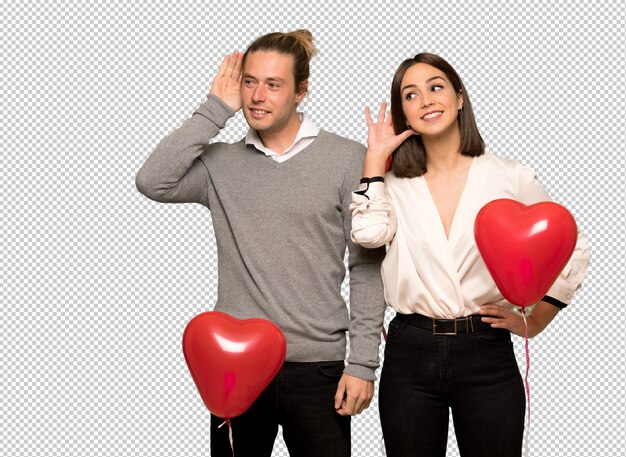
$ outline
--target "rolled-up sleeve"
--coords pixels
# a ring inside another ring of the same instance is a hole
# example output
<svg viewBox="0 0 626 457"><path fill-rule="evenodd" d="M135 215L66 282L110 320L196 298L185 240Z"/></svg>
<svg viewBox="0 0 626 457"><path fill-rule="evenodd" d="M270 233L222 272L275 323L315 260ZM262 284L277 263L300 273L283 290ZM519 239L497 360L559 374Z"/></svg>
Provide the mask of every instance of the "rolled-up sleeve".
<svg viewBox="0 0 626 457"><path fill-rule="evenodd" d="M566 305L570 304L573 298L574 292L579 288L587 273L590 261L590 254L589 249L585 235L579 231L575 249L567 264L554 283L545 295L553 298Z"/></svg>
<svg viewBox="0 0 626 457"><path fill-rule="evenodd" d="M366 248L374 248L382 246L391 241L395 234L397 226L397 219L388 193L386 190L384 182L372 182L364 184L367 188L352 193L352 203L349 208L352 212L352 226L351 237L352 241Z"/></svg>

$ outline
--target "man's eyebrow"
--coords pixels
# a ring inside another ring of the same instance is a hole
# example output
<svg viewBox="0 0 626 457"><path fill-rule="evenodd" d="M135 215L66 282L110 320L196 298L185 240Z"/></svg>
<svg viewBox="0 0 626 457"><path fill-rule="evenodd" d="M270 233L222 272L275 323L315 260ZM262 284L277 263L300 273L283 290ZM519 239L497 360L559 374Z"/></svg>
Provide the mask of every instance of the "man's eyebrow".
<svg viewBox="0 0 626 457"><path fill-rule="evenodd" d="M266 80L271 81L285 82L286 81L282 78L277 76L271 76L267 78L266 79ZM249 78L257 80L257 78L251 74L245 73L243 74L243 78Z"/></svg>

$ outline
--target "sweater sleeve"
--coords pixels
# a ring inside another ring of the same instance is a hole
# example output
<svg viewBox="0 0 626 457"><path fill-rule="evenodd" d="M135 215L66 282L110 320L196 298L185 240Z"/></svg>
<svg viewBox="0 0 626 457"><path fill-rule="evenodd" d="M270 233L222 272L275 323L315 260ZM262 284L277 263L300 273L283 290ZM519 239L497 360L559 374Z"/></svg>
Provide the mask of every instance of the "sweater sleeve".
<svg viewBox="0 0 626 457"><path fill-rule="evenodd" d="M204 164L198 159L210 142L225 125L226 121L234 115L234 111L217 97L213 95L209 95L206 101L177 129L161 141L138 172L136 178L136 185L139 191L152 200L169 203L198 202L208 206L207 187L209 177Z"/></svg>
<svg viewBox="0 0 626 457"><path fill-rule="evenodd" d="M569 305L573 298L574 293L580 286L587 273L590 259L590 253L585 235L579 230L575 250L563 270L546 294L548 303L553 301L549 299L557 300L556 306L562 307ZM543 187L538 180L534 172L526 167L520 166L520 170L518 176L518 195L521 202L528 205L543 201L551 201L551 199Z"/></svg>
<svg viewBox="0 0 626 457"><path fill-rule="evenodd" d="M353 163L344 184L342 199L342 210L344 221L344 233L349 253L348 262L350 295L349 350L348 363L344 373L369 381L375 380L375 371L379 365L379 348L386 305L384 299L382 280L380 271L382 261L385 255L385 248L367 249L351 241L352 220L350 206L352 199L352 191L358 186L364 155L361 155L361 163Z"/></svg>

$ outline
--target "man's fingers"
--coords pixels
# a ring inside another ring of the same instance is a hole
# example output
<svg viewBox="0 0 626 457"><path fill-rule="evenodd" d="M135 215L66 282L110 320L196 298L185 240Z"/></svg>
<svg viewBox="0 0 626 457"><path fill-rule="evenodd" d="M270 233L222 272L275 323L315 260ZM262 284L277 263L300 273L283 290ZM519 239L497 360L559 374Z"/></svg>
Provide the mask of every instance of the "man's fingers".
<svg viewBox="0 0 626 457"><path fill-rule="evenodd" d="M226 71L226 76L230 78L234 77L235 70L239 61L239 53L235 50L229 57L229 59Z"/></svg>
<svg viewBox="0 0 626 457"><path fill-rule="evenodd" d="M233 71L233 75L239 83L241 81L242 77L242 76L243 54L241 52L237 52L237 57L235 63L235 65Z"/></svg>
<svg viewBox="0 0 626 457"><path fill-rule="evenodd" d="M361 414L369 405L370 401L368 398L364 398L357 402L355 410L355 415Z"/></svg>
<svg viewBox="0 0 626 457"><path fill-rule="evenodd" d="M345 404L342 408L346 413L350 415L354 415L356 410L356 407L357 399L348 393L347 397L344 402Z"/></svg>
<svg viewBox="0 0 626 457"><path fill-rule="evenodd" d="M342 377L338 385L334 400L334 407L338 410L341 406L342 408L342 403L344 399L345 391L346 393L345 386L345 382Z"/></svg>
<svg viewBox="0 0 626 457"><path fill-rule="evenodd" d="M365 401L367 402L364 402L359 410L356 414L360 414L369 407L371 402L369 401Z"/></svg>
<svg viewBox="0 0 626 457"><path fill-rule="evenodd" d="M374 385L372 381L367 381L344 374L341 378L335 399L335 407L337 412L341 415L355 415L359 414L368 407L373 397L374 391ZM343 395L338 405L337 401L340 393Z"/></svg>
<svg viewBox="0 0 626 457"><path fill-rule="evenodd" d="M218 77L223 77L226 72L227 69L230 61L230 55L226 55L223 60L218 71L217 76Z"/></svg>

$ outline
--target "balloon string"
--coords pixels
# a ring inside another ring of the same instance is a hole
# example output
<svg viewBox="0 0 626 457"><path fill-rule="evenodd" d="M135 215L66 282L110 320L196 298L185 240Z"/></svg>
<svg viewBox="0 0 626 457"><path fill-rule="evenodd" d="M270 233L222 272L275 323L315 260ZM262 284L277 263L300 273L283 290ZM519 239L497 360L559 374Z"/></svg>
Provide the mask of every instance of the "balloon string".
<svg viewBox="0 0 626 457"><path fill-rule="evenodd" d="M527 426L524 432L524 456L528 457L529 453L529 445L528 440L531 421L531 404L530 393L529 376L530 364L529 341L528 323L527 321L525 309L524 307L520 308L520 312L523 318L525 326L525 352L526 358L525 381L525 387L527 399L527 411L528 421Z"/></svg>
<svg viewBox="0 0 626 457"><path fill-rule="evenodd" d="M530 359L529 348L529 341L528 324L525 309L521 307L520 311L524 321L525 327L525 350L526 360L525 381L525 385L527 397L528 417L528 425L530 426L531 417L530 412L531 414L530 390L529 381Z"/></svg>
<svg viewBox="0 0 626 457"><path fill-rule="evenodd" d="M225 425L229 426L228 427L229 433L229 440L233 457L234 457L233 435L231 423L229 419L226 419L223 423L218 426L218 429Z"/></svg>

